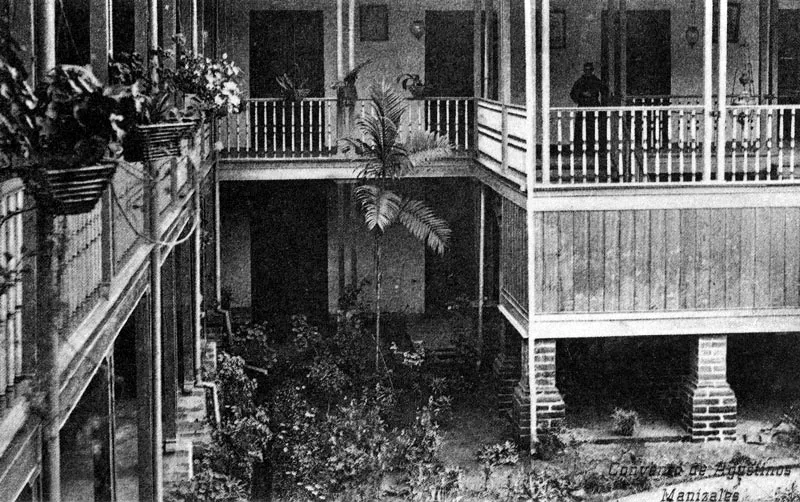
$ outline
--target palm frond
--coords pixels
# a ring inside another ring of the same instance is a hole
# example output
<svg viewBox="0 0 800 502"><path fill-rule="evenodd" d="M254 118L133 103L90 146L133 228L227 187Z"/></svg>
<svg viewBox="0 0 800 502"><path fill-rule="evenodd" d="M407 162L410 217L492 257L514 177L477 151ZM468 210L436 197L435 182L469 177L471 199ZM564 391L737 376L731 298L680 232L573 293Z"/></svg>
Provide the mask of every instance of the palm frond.
<svg viewBox="0 0 800 502"><path fill-rule="evenodd" d="M449 243L451 232L449 226L445 220L436 216L430 208L424 203L417 200L403 199L400 208L398 217L400 222L408 229L410 233L423 242L433 251L440 255L444 253Z"/></svg>
<svg viewBox="0 0 800 502"><path fill-rule="evenodd" d="M343 138L339 140L343 153L353 153L358 156L363 156L370 157L374 156L372 145L358 138Z"/></svg>
<svg viewBox="0 0 800 502"><path fill-rule="evenodd" d="M416 164L420 162L426 162L446 157L452 155L452 147L447 138L431 131L424 130L412 132L405 143L405 148L408 153L411 163Z"/></svg>
<svg viewBox="0 0 800 502"><path fill-rule="evenodd" d="M395 124L400 124L403 116L405 114L407 107L405 99L384 81L380 83L374 83L370 89L370 96L373 109L376 115L387 118Z"/></svg>
<svg viewBox="0 0 800 502"><path fill-rule="evenodd" d="M370 231L374 231L377 228L381 232L385 232L387 228L396 222L400 211L402 201L400 196L390 190L385 190L373 185L361 185L355 189L355 196L362 208L364 213L365 223Z"/></svg>

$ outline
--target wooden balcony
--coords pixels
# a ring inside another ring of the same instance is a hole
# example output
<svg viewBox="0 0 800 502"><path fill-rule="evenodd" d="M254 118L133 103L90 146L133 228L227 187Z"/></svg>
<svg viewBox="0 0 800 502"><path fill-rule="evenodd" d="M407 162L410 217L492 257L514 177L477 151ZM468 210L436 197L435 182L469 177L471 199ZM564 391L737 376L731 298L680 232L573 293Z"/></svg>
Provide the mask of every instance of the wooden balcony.
<svg viewBox="0 0 800 502"><path fill-rule="evenodd" d="M719 150L717 142L720 118L713 116L711 144L713 169L705 170L703 156L705 120L703 107L697 104L657 104L590 108L553 108L549 117L551 132L549 171L541 167L542 144L537 145L539 163L536 174L536 182L544 185L605 184L639 185L656 183L687 184L702 182L794 182L800 175L796 145L800 105L729 104L725 108L725 149ZM477 160L480 164L513 183L525 186L524 156L527 146L524 138L525 112L523 107L480 99L477 104L478 144Z"/></svg>
<svg viewBox="0 0 800 502"><path fill-rule="evenodd" d="M359 100L354 107L340 111L335 98L308 98L298 102L288 102L280 98L245 100L242 113L221 118L218 128L221 143L220 162L220 176L224 180L261 179L315 179L334 178L345 179L354 177L357 160L341 153L338 140L356 133L355 122L359 117L372 112L369 100ZM453 157L413 174L417 176L468 176L473 147L474 129L473 98L437 97L408 101L408 110L400 127L401 138L415 131L424 130L434 131L448 138L453 147Z"/></svg>

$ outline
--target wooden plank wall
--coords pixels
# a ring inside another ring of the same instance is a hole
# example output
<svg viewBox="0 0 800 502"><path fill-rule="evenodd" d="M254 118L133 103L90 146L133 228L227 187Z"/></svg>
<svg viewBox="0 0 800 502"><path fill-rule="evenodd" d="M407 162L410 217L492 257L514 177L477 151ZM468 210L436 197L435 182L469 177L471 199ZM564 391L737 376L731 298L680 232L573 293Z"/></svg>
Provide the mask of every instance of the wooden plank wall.
<svg viewBox="0 0 800 502"><path fill-rule="evenodd" d="M542 313L577 312L628 312L799 307L800 300L800 207L759 207L754 208L616 210L537 213L535 238L537 251L536 311ZM525 286L504 276L503 291L522 301ZM503 239L502 260L519 260L524 269L525 257L515 244L510 252ZM520 225L524 229L524 210L519 207L515 219L522 218ZM506 263L500 267L510 273L519 268ZM506 229L506 210L504 205L504 239L512 232Z"/></svg>
<svg viewBox="0 0 800 502"><path fill-rule="evenodd" d="M507 199L502 197L501 226L500 286L501 295L500 302L510 311L518 314L521 319L527 318L528 304L527 248L526 211Z"/></svg>

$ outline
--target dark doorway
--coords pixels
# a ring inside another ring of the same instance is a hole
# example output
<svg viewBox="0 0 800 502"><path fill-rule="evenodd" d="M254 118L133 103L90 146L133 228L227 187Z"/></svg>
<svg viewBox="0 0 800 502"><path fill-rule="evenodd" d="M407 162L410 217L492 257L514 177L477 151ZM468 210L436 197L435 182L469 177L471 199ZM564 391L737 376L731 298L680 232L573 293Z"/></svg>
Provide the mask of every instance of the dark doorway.
<svg viewBox="0 0 800 502"><path fill-rule="evenodd" d="M671 71L670 10L636 10L627 12L627 73L626 77L627 91L628 96L646 96L650 95L669 96L671 92Z"/></svg>
<svg viewBox="0 0 800 502"><path fill-rule="evenodd" d="M778 104L800 104L800 10L792 9L781 9L777 18L776 35L776 46L778 58L777 79L777 86ZM800 127L800 115L793 120L786 117L783 123L783 134L786 139L792 137L792 131Z"/></svg>
<svg viewBox="0 0 800 502"><path fill-rule="evenodd" d="M425 82L429 87L431 97L465 97L474 95L473 15L471 11L438 11L430 10L426 12L425 59ZM472 124L472 120L466 117L470 113L469 104L463 103L458 107L453 102L441 101L432 103L426 111L428 127L434 131L447 132L458 131L457 124ZM459 145L465 144L465 139L457 132L456 136L450 135L450 142ZM471 134L465 130L463 134Z"/></svg>
<svg viewBox="0 0 800 502"><path fill-rule="evenodd" d="M327 280L327 184L323 182L296 181L296 182L247 183L247 198L252 202L251 229L251 258L252 304L253 318L257 321L276 315L308 314L313 315L324 314L327 310L328 285ZM241 190L236 197L244 195Z"/></svg>
<svg viewBox="0 0 800 502"><path fill-rule="evenodd" d="M323 97L325 93L324 70L323 15L322 10L268 10L270 11L250 11L250 97L255 98L273 98L282 97L281 88L276 81L277 77L287 74L299 85L310 90L309 97ZM256 150L269 152L280 151L316 150L324 148L318 139L314 144L311 139L322 137L325 121L324 113L320 105L309 101L304 102L256 103L251 109L251 143Z"/></svg>

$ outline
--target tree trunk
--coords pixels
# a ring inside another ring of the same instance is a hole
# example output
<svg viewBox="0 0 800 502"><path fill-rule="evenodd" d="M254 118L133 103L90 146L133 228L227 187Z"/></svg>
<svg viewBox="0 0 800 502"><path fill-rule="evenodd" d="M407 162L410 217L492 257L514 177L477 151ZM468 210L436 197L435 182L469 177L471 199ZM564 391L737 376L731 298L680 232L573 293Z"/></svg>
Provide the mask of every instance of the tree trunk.
<svg viewBox="0 0 800 502"><path fill-rule="evenodd" d="M381 300L381 246L381 239L379 235L376 235L375 240L375 292L376 298L375 302L376 318L376 325L375 336L376 342L375 367L376 373L380 373L380 342Z"/></svg>

